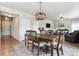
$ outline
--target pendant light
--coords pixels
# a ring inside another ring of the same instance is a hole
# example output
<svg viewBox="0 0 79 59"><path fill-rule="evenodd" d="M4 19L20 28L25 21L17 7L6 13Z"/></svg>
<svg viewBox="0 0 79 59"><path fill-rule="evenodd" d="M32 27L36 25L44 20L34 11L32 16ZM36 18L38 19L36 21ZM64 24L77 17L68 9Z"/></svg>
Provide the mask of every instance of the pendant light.
<svg viewBox="0 0 79 59"><path fill-rule="evenodd" d="M41 3L43 2L39 2L40 6L40 7L39 11L36 12L35 17L36 20L42 20L46 19L46 15L41 9Z"/></svg>

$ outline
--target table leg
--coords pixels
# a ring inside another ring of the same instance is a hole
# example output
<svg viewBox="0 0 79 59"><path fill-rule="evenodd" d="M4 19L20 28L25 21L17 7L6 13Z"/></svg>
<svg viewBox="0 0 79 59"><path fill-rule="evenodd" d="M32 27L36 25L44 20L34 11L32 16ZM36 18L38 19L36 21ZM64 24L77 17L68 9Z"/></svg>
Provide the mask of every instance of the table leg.
<svg viewBox="0 0 79 59"><path fill-rule="evenodd" d="M40 43L38 38L37 37L38 41L38 47L37 56L39 56L39 49L40 51L39 43Z"/></svg>
<svg viewBox="0 0 79 59"><path fill-rule="evenodd" d="M51 56L53 56L53 44L51 40L50 45L51 43Z"/></svg>

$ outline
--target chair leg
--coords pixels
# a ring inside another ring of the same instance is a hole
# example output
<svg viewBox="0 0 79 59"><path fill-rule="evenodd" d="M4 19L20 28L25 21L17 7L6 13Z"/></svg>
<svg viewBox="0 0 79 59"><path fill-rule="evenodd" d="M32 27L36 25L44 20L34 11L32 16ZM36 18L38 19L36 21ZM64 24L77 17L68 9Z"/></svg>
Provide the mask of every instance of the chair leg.
<svg viewBox="0 0 79 59"><path fill-rule="evenodd" d="M26 45L26 40L25 42L25 47Z"/></svg>
<svg viewBox="0 0 79 59"><path fill-rule="evenodd" d="M59 57L59 50L57 48L57 54Z"/></svg>
<svg viewBox="0 0 79 59"><path fill-rule="evenodd" d="M61 50L63 56L63 48L61 46Z"/></svg>
<svg viewBox="0 0 79 59"><path fill-rule="evenodd" d="M26 45L26 35L25 37L25 47Z"/></svg>
<svg viewBox="0 0 79 59"><path fill-rule="evenodd" d="M27 42L27 50L29 46L29 42Z"/></svg>
<svg viewBox="0 0 79 59"><path fill-rule="evenodd" d="M33 42L32 44L32 50L31 50L33 54L33 48L34 50Z"/></svg>
<svg viewBox="0 0 79 59"><path fill-rule="evenodd" d="M38 56L39 56L39 52L40 48L38 46L37 55Z"/></svg>
<svg viewBox="0 0 79 59"><path fill-rule="evenodd" d="M51 56L53 56L53 46L52 42L50 42L51 46Z"/></svg>
<svg viewBox="0 0 79 59"><path fill-rule="evenodd" d="M25 47L26 45L26 39L25 41Z"/></svg>

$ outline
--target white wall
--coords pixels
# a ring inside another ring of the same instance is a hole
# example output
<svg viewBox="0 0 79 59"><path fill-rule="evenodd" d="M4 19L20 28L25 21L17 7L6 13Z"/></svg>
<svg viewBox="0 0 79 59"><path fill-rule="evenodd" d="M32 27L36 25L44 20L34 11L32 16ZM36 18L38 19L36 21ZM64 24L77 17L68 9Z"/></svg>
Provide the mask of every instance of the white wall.
<svg viewBox="0 0 79 59"><path fill-rule="evenodd" d="M24 40L24 35L26 32L26 30L29 30L31 28L30 25L31 27L30 23L31 19L26 17L28 16L27 15L23 15L23 17L20 17L21 21L20 19L19 26L20 27L19 30L20 40Z"/></svg>
<svg viewBox="0 0 79 59"><path fill-rule="evenodd" d="M19 21L18 17L13 18L13 21L11 21L11 37L12 35L15 39L19 40Z"/></svg>
<svg viewBox="0 0 79 59"><path fill-rule="evenodd" d="M32 29L38 31L36 32L40 32L38 30L39 27L42 27L46 30L53 30L54 29L53 26L53 21L52 21L48 19L43 19L45 20L38 20L40 21L36 20L32 20L31 23L31 25ZM50 28L46 28L46 23L50 23L51 25L51 27Z"/></svg>

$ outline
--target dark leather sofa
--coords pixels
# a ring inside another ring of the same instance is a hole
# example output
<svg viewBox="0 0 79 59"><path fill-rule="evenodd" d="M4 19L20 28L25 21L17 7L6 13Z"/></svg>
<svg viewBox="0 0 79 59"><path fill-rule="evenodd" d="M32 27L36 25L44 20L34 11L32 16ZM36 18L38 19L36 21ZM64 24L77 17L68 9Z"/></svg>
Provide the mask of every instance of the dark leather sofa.
<svg viewBox="0 0 79 59"><path fill-rule="evenodd" d="M77 30L72 33L65 34L65 41L75 43L79 43L79 30Z"/></svg>

